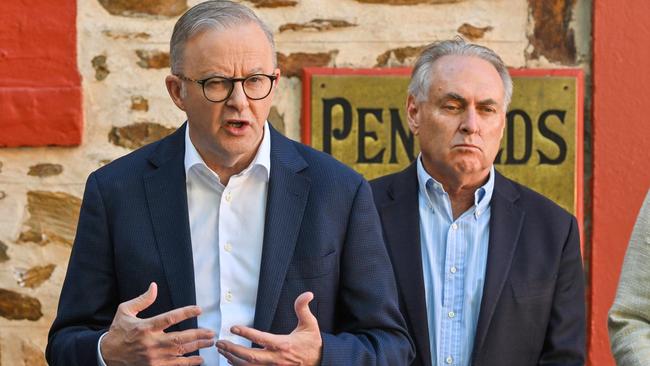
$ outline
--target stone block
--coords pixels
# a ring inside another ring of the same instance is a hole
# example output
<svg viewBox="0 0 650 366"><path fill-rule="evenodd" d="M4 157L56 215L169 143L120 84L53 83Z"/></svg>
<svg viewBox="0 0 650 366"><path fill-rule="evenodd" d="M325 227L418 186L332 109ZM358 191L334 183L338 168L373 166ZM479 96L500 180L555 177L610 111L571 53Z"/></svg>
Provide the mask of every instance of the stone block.
<svg viewBox="0 0 650 366"><path fill-rule="evenodd" d="M73 242L76 230L81 202L79 198L63 192L35 191L30 191L27 194L28 203L26 208L30 215L29 219L23 224L26 228L20 235L18 242L32 242L41 245L45 245L51 242L59 243L71 246Z"/></svg>
<svg viewBox="0 0 650 366"><path fill-rule="evenodd" d="M472 41L478 40L484 36L486 32L490 31L494 28L490 26L482 27L477 27L468 23L465 23L459 27L457 31L469 40Z"/></svg>
<svg viewBox="0 0 650 366"><path fill-rule="evenodd" d="M63 169L62 165L58 164L44 163L34 165L29 168L29 172L27 174L31 176L42 177L46 177L58 175L62 173Z"/></svg>
<svg viewBox="0 0 650 366"><path fill-rule="evenodd" d="M106 64L107 59L107 55L99 55L94 57L91 61L92 66L95 70L95 78L97 81L101 81L105 79L110 73L110 72Z"/></svg>
<svg viewBox="0 0 650 366"><path fill-rule="evenodd" d="M325 31L340 28L354 27L358 24L354 24L345 20L333 19L314 19L310 21L303 23L288 23L283 25L279 27L279 32L290 31L301 31L306 30Z"/></svg>
<svg viewBox="0 0 650 366"><path fill-rule="evenodd" d="M139 96L132 96L131 99L131 110L137 111L141 111L145 112L149 110L149 107L148 100L142 96L137 95Z"/></svg>
<svg viewBox="0 0 650 366"><path fill-rule="evenodd" d="M538 59L541 55L552 62L559 62L566 65L573 65L576 61L576 49L574 32L570 27L575 0L528 0L531 15L534 21L534 28L533 33L529 35L529 40L534 49L528 56L531 59Z"/></svg>
<svg viewBox="0 0 650 366"><path fill-rule="evenodd" d="M376 58L377 62L376 67L397 66L413 66L414 63L417 57L426 46L419 46L417 47L409 46L397 48L390 49L381 54Z"/></svg>
<svg viewBox="0 0 650 366"><path fill-rule="evenodd" d="M140 60L136 63L141 67L147 69L155 69L170 68L170 57L168 52L166 52L155 50L135 50L136 54Z"/></svg>
<svg viewBox="0 0 650 366"><path fill-rule="evenodd" d="M260 8L269 8L288 7L297 5L298 1L294 0L249 0L249 2L253 3L255 7Z"/></svg>
<svg viewBox="0 0 650 366"><path fill-rule="evenodd" d="M7 253L8 247L4 242L0 241L0 263L8 261L10 259Z"/></svg>
<svg viewBox="0 0 650 366"><path fill-rule="evenodd" d="M99 0L99 2L110 14L115 15L130 17L155 16L160 17L173 17L178 16L185 12L188 8L187 4L187 0Z"/></svg>
<svg viewBox="0 0 650 366"><path fill-rule="evenodd" d="M328 52L312 53L303 53L305 52L292 53L288 55L278 52L278 64L283 76L290 77L295 77L293 76L302 77L302 68L307 67L321 67L330 66L333 61L334 57L338 54L338 50L333 50Z"/></svg>
<svg viewBox="0 0 650 366"><path fill-rule="evenodd" d="M0 288L0 316L10 320L28 320L35 321L39 319L43 316L41 309L41 304L38 299L25 295L9 290Z"/></svg>
<svg viewBox="0 0 650 366"><path fill-rule="evenodd" d="M34 288L38 287L44 282L50 278L56 266L57 265L51 264L41 266L37 266L27 269L19 269L15 270L15 273L18 283L21 287Z"/></svg>
<svg viewBox="0 0 650 366"><path fill-rule="evenodd" d="M122 127L113 127L109 134L109 141L116 145L130 149L135 149L156 141L172 133L176 128L172 128L166 127L156 123L146 122L140 122Z"/></svg>

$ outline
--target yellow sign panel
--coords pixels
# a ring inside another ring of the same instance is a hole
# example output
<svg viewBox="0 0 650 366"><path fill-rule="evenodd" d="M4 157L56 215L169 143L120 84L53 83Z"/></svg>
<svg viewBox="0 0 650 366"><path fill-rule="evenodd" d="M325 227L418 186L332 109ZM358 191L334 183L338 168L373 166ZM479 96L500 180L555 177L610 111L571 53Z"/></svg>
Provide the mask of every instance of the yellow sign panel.
<svg viewBox="0 0 650 366"><path fill-rule="evenodd" d="M326 152L361 173L367 180L401 170L411 163L419 154L419 147L407 124L405 108L410 69L362 70L334 69L306 69L304 92L303 140L315 148ZM511 70L514 86L513 98L507 115L506 128L495 166L502 174L543 194L580 218L582 201L582 76L581 70Z"/></svg>

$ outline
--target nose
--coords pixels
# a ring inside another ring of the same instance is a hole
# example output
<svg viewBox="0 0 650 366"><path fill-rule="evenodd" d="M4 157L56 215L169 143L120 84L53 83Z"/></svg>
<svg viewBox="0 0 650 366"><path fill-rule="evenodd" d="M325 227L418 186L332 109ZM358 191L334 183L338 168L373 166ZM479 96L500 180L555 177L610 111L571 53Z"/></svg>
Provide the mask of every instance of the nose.
<svg viewBox="0 0 650 366"><path fill-rule="evenodd" d="M244 92L242 82L235 82L233 86L232 92L230 96L226 101L226 105L236 109L236 110L241 111L248 107L249 102L247 97Z"/></svg>
<svg viewBox="0 0 650 366"><path fill-rule="evenodd" d="M463 117L460 127L460 131L465 134L473 134L479 131L479 118L478 114L475 109L471 108L467 108L466 112Z"/></svg>

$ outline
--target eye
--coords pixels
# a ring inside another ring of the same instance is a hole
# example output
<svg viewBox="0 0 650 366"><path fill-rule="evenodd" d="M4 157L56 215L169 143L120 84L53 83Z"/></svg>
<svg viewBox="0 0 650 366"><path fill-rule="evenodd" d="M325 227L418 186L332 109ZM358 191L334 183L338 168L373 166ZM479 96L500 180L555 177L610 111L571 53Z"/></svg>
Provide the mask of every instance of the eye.
<svg viewBox="0 0 650 366"><path fill-rule="evenodd" d="M496 108L492 106L482 106L481 108L480 106L480 111L484 112L485 113L496 113Z"/></svg>
<svg viewBox="0 0 650 366"><path fill-rule="evenodd" d="M252 84L256 83L260 83L264 80L262 80L262 76L258 75L253 75L249 77L246 80L247 83Z"/></svg>
<svg viewBox="0 0 650 366"><path fill-rule="evenodd" d="M442 110L443 109L450 112L456 112L460 110L460 108L458 105L452 104L445 104L442 106Z"/></svg>
<svg viewBox="0 0 650 366"><path fill-rule="evenodd" d="M224 88L226 85L227 81L226 79L218 78L212 78L205 81L205 87L210 88Z"/></svg>

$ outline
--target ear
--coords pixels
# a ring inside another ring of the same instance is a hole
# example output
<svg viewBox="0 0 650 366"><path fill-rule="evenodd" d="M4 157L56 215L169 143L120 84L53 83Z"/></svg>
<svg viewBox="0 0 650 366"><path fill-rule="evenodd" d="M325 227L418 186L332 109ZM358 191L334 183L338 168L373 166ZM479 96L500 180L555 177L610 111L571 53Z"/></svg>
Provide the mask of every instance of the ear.
<svg viewBox="0 0 650 366"><path fill-rule="evenodd" d="M416 137L419 133L419 120L418 115L419 111L419 107L415 97L412 95L408 95L406 105L407 119L409 128Z"/></svg>
<svg viewBox="0 0 650 366"><path fill-rule="evenodd" d="M182 84L182 80L177 77L178 76L172 75L168 75L165 79L166 88L171 98L178 108L185 111L183 96L181 92Z"/></svg>

